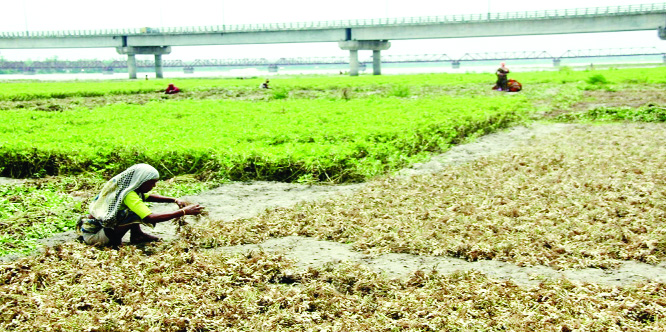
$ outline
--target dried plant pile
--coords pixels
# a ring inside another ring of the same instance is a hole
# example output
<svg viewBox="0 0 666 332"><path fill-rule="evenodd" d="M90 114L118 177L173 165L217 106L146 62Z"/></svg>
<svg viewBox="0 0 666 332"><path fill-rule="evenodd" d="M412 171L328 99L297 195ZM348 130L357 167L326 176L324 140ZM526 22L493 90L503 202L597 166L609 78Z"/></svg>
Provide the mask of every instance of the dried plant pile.
<svg viewBox="0 0 666 332"><path fill-rule="evenodd" d="M295 209L279 209L253 219L219 223L194 230L189 237L204 246L227 245L262 241L267 238L297 234L353 244L358 249L370 252L393 252L426 255L447 255L471 260L494 259L525 265L543 264L561 268L580 267L611 267L619 260L634 260L651 263L662 262L666 256L666 234L662 223L666 215L666 128L662 125L620 124L585 128L533 141L531 145L511 153L448 169L436 175L416 176L410 179L390 178L372 183L359 194L347 198L300 206Z"/></svg>
<svg viewBox="0 0 666 332"><path fill-rule="evenodd" d="M650 283L621 288L605 287L589 284L576 285L566 281L548 282L524 289L506 281L492 281L475 272L440 275L418 271L405 280L390 280L358 266L340 265L294 274L289 272L291 264L280 256L258 253L246 255L216 254L198 251L183 243L150 245L142 249L130 246L115 250L101 250L76 244L53 248L38 258L0 266L0 329L4 331L38 331L57 330L80 331L298 331L310 330L329 331L443 331L498 330L533 331L614 330L651 331L664 328L666 287Z"/></svg>

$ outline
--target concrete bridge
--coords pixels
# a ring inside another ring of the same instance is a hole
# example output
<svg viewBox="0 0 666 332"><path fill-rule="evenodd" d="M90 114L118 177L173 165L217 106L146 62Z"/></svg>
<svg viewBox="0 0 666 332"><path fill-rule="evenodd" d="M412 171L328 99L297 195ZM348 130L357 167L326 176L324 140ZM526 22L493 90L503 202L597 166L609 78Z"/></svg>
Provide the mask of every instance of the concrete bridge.
<svg viewBox="0 0 666 332"><path fill-rule="evenodd" d="M335 21L191 27L152 28L108 30L0 32L0 49L67 48L94 48L115 47L119 54L126 54L130 79L136 79L136 54L154 54L156 77L163 78L163 66L162 55L171 53L171 47L181 46L324 42L337 42L340 48L349 51L350 76L358 75L358 50L371 50L373 55L373 74L381 75L381 51L389 49L391 40L488 37L557 34L613 32L654 30L660 38L666 40L666 3L554 10L458 15Z"/></svg>

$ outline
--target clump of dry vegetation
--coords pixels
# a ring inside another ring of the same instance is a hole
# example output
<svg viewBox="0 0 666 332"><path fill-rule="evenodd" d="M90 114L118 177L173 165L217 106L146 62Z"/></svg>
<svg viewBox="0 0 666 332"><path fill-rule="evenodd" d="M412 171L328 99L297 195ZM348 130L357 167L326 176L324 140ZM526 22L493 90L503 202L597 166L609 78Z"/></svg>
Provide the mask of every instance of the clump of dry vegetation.
<svg viewBox="0 0 666 332"><path fill-rule="evenodd" d="M355 248L373 253L392 252L426 255L448 255L473 261L491 259L506 261L522 265L547 265L558 268L592 267L611 268L620 260L634 260L650 263L662 262L666 256L666 233L661 222L666 218L665 194L666 129L661 125L619 124L605 126L587 127L533 141L530 145L511 153L451 168L439 174L419 176L407 179L388 177L370 184L366 189L352 197L305 205L295 209L279 209L252 219L210 224L192 231L187 236L204 246L228 245L259 242L268 238L295 234L354 244Z"/></svg>
<svg viewBox="0 0 666 332"><path fill-rule="evenodd" d="M258 252L244 255L223 254L197 250L183 242L168 244L154 244L141 248L126 246L118 250L93 248L78 244L69 244L52 248L36 259L27 259L0 266L0 330L9 331L219 331L224 330L265 331L269 330L292 331L316 330L323 331L438 331L499 330L523 331L622 330L649 331L664 328L666 288L661 284L649 283L623 288L585 284L577 285L564 280L542 283L534 287L524 288L507 281L493 281L474 271L443 276L432 272L417 271L405 279L393 281L359 266L343 264L297 273L290 272L291 263L280 256Z"/></svg>

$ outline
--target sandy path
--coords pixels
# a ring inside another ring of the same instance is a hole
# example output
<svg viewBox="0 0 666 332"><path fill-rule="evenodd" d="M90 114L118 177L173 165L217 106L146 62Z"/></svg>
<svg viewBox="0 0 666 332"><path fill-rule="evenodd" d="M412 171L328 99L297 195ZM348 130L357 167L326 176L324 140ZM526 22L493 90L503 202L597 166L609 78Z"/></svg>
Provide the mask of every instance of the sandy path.
<svg viewBox="0 0 666 332"><path fill-rule="evenodd" d="M505 262L487 260L474 262L448 257L434 257L403 254L387 254L374 257L352 250L351 245L294 236L282 238L271 239L262 244L228 247L217 249L222 251L243 252L261 250L281 253L295 261L297 270L345 261L352 261L380 271L391 277L401 277L419 269L426 271L433 270L446 274L456 271L475 269L494 279L509 279L519 284L534 284L545 278L565 278L575 281L616 285L631 283L642 280L666 281L666 263L656 266L635 262L620 262L619 268L611 270L589 268L585 269L559 271L546 266L521 267ZM301 202L312 201L337 195L348 195L361 188L364 184L331 186L290 184L271 182L229 183L196 196L184 197L205 206L213 219L228 220L251 217L275 207L289 207ZM436 172L450 165L464 163L483 157L505 152L534 137L564 130L574 125L564 124L535 124L528 127L521 126L485 136L472 143L456 146L445 153L434 157L429 161L397 172L395 176L409 176L429 172ZM166 240L175 239L175 228L172 223L161 223L152 232ZM74 240L75 236L71 231L42 241L46 246ZM168 204L154 207L155 212L174 209L175 205ZM16 257L4 257L0 260L14 259Z"/></svg>
<svg viewBox="0 0 666 332"><path fill-rule="evenodd" d="M399 254L391 253L373 257L353 250L351 245L296 236L291 236L286 238L270 239L262 244L225 247L219 250L230 252L240 252L261 251L281 253L286 257L297 261L296 270L305 270L310 267L317 267L330 263L339 263L345 261L352 261L382 272L389 277L398 278L403 277L416 270L430 271L435 270L442 274L447 274L457 271L476 270L481 272L493 279L510 280L521 285L534 285L546 278L556 279L565 278L573 281L595 283L609 285L624 285L638 281L651 280L662 282L666 282L666 269L663 264L656 266L635 262L624 262L618 269L606 270L591 268L572 270L556 270L550 267L544 266L520 267L513 264L499 261L487 260L472 262L450 257L419 256L408 254Z"/></svg>

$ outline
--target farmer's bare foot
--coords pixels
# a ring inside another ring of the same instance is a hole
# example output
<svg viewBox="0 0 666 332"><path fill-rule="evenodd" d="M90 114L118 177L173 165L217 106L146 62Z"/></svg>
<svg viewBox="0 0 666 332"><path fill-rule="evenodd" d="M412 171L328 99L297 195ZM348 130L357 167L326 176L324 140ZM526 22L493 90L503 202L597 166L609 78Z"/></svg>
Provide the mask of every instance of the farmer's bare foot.
<svg viewBox="0 0 666 332"><path fill-rule="evenodd" d="M133 233L130 237L130 243L136 244L141 243L153 242L160 241L160 238L155 236L143 233L135 235Z"/></svg>

